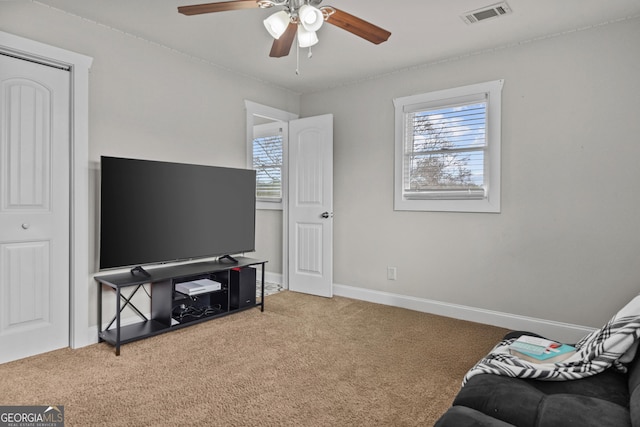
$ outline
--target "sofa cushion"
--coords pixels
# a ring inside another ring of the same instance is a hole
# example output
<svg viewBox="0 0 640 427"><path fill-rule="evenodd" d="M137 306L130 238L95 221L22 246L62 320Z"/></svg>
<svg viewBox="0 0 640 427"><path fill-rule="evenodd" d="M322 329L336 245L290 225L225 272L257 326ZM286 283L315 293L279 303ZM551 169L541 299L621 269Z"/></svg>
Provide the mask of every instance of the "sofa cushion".
<svg viewBox="0 0 640 427"><path fill-rule="evenodd" d="M583 427L587 426L602 427L631 427L628 409L605 400L597 398L563 394L556 394L552 395L545 395L537 412L538 419L535 425L539 427L554 427L560 425L564 427Z"/></svg>
<svg viewBox="0 0 640 427"><path fill-rule="evenodd" d="M583 426L587 425L620 427L630 425L628 405L629 399L626 376L613 371L607 371L593 377L572 381L552 382L529 380L486 374L472 377L456 396L453 405L466 406L508 423L523 427L559 426Z"/></svg>
<svg viewBox="0 0 640 427"><path fill-rule="evenodd" d="M453 426L458 427L510 427L514 426L486 415L473 409L462 406L453 406L446 412L444 416L439 419L434 426L435 427Z"/></svg>
<svg viewBox="0 0 640 427"><path fill-rule="evenodd" d="M551 381L523 380L540 391L548 395L557 394L564 394L602 399L626 408L629 404L629 392L627 384L627 376L612 369L610 369L600 374L582 379L567 381Z"/></svg>

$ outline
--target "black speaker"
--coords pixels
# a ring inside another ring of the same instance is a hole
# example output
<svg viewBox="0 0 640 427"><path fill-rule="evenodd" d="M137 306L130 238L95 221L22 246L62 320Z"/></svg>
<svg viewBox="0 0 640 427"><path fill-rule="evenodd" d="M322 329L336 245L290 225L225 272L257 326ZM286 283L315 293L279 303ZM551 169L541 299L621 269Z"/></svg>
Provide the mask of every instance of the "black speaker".
<svg viewBox="0 0 640 427"><path fill-rule="evenodd" d="M243 268L235 268L230 270L230 309L235 309L253 306L256 304L256 269L249 267L245 267Z"/></svg>

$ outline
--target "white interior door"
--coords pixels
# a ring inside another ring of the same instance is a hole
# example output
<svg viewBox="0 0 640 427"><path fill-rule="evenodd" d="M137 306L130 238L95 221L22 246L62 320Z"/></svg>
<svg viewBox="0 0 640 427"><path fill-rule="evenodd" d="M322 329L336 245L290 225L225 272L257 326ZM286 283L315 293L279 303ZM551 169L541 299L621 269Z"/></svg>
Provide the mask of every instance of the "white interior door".
<svg viewBox="0 0 640 427"><path fill-rule="evenodd" d="M70 84L70 72L8 56L0 55L0 363L68 346L69 342L69 241Z"/></svg>
<svg viewBox="0 0 640 427"><path fill-rule="evenodd" d="M289 183L288 224L289 254L288 281L290 290L328 297L332 297L333 267L332 257L333 215L333 115L324 115L289 121Z"/></svg>

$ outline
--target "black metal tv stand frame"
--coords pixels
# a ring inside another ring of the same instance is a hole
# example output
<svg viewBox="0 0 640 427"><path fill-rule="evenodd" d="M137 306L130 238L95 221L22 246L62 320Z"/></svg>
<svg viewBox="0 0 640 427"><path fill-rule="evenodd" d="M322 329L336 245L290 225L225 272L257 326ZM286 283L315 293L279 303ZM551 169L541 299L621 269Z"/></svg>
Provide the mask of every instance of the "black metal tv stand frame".
<svg viewBox="0 0 640 427"><path fill-rule="evenodd" d="M237 262L231 263L227 260L207 261L146 269L146 275L135 274L135 271L95 276L98 286L98 342L106 341L114 346L116 355L120 355L120 346L124 344L255 307L259 307L264 312L264 297L265 265L267 261L242 257L234 257ZM221 284L220 290L189 296L175 291L175 284L201 279L211 279ZM103 330L102 295L105 289L114 291L116 303L115 315ZM131 301L134 295L148 283L150 289L151 309L150 318L144 315ZM140 317L141 321L123 326L121 320L121 315L126 306L130 308ZM261 270L261 294L260 301L256 303L256 266ZM125 288L133 288L132 292L127 295L122 294Z"/></svg>

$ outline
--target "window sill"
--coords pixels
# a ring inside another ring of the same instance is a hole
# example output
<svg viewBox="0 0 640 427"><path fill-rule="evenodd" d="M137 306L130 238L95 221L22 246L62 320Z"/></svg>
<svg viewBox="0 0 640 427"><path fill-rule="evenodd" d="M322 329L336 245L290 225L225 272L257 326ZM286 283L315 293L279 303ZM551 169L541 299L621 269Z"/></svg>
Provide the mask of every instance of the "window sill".
<svg viewBox="0 0 640 427"><path fill-rule="evenodd" d="M281 201L275 202L270 202L257 200L256 203L256 209L259 210L283 210L283 205Z"/></svg>
<svg viewBox="0 0 640 427"><path fill-rule="evenodd" d="M461 200L408 200L401 197L397 197L394 203L394 211L422 211L445 212L459 212L482 213L501 213L499 197L492 202L491 199Z"/></svg>

